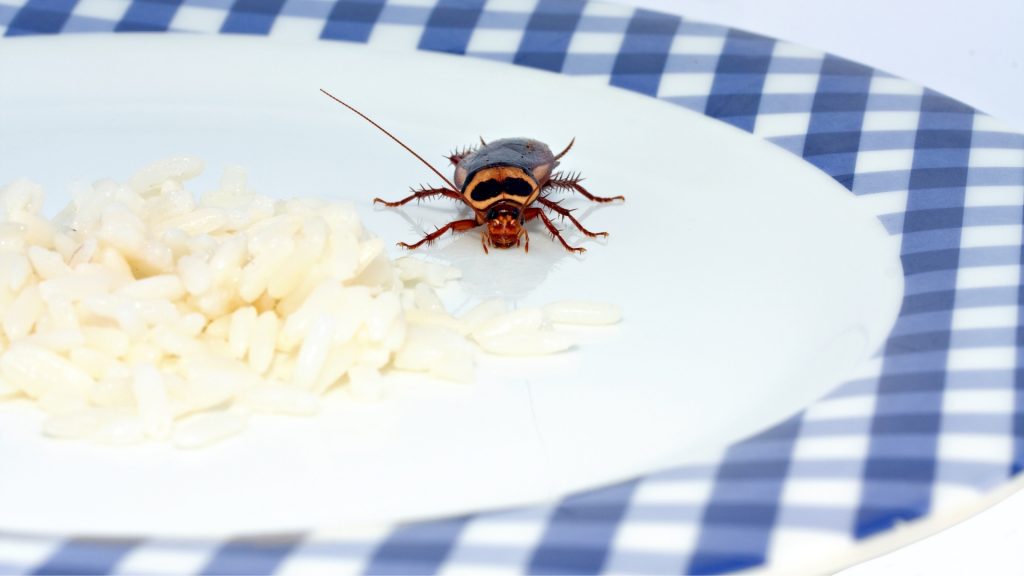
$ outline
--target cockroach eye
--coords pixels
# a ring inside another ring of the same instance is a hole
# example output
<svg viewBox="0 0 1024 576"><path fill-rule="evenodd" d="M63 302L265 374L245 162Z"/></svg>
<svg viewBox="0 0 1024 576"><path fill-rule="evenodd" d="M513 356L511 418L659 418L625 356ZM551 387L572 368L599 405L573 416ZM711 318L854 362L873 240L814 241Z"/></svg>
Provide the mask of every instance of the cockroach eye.
<svg viewBox="0 0 1024 576"><path fill-rule="evenodd" d="M496 209L492 208L487 212L486 218L489 220L492 220L497 218L498 214Z"/></svg>

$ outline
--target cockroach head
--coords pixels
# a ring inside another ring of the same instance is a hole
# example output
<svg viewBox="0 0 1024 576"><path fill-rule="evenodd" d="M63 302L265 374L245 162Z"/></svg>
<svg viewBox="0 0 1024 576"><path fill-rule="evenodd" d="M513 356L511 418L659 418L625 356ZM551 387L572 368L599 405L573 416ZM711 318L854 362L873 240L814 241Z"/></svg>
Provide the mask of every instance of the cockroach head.
<svg viewBox="0 0 1024 576"><path fill-rule="evenodd" d="M498 248L509 248L518 244L520 238L524 232L522 207L513 203L498 202L488 208L485 214L488 235L490 244Z"/></svg>

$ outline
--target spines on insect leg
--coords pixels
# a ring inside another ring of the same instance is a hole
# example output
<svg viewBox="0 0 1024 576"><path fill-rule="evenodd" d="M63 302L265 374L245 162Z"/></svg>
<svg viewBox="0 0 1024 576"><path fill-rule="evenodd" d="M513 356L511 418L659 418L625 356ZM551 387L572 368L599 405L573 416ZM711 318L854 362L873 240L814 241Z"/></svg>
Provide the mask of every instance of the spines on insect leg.
<svg viewBox="0 0 1024 576"><path fill-rule="evenodd" d="M608 236L608 232L593 232L584 227L571 213L576 209L567 209L561 206L561 201L552 201L544 197L539 197L538 202L547 207L559 215L563 219L569 220L582 233L591 238L604 237Z"/></svg>
<svg viewBox="0 0 1024 576"><path fill-rule="evenodd" d="M563 246L568 251L579 254L586 252L586 249L581 247L574 247L568 244L566 240L561 236L560 231L540 208L529 208L524 212L526 221L530 221L536 218L540 218L550 233L552 234L553 238L558 240Z"/></svg>
<svg viewBox="0 0 1024 576"><path fill-rule="evenodd" d="M466 157L475 152L478 148L475 146L463 146L465 147L455 149L446 157L449 161L451 165L456 166Z"/></svg>
<svg viewBox="0 0 1024 576"><path fill-rule="evenodd" d="M615 201L625 201L624 196L604 197L594 195L587 190L581 183L584 179L579 172L574 172L566 173L558 172L553 174L544 187L546 189L556 189L572 191L578 193L591 201L603 203Z"/></svg>
<svg viewBox="0 0 1024 576"><path fill-rule="evenodd" d="M462 232L476 227L480 225L476 220L468 219L463 220L458 220L450 222L444 226L437 229L417 242L410 244L403 242L399 242L398 246L408 249L414 249L424 244L429 244L450 230L454 232Z"/></svg>
<svg viewBox="0 0 1024 576"><path fill-rule="evenodd" d="M441 196L465 203L463 196L454 190L447 188L436 188L420 185L419 189L415 188L409 189L412 193L408 196L397 201L388 201L378 198L373 199L375 204L382 204L388 207L398 207L414 200L430 199Z"/></svg>

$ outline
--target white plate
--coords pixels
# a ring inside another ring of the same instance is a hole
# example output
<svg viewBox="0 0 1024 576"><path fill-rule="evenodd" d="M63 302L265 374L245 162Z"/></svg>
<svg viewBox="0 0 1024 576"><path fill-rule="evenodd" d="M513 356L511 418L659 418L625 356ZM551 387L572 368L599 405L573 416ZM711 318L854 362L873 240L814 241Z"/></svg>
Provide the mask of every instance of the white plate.
<svg viewBox="0 0 1024 576"><path fill-rule="evenodd" d="M485 297L503 296L524 307L572 297L617 302L626 312L621 326L586 333L579 348L557 357L525 360L480 358L477 383L463 387L404 377L390 398L377 406L336 401L317 419L259 419L239 438L200 452L180 452L165 446L110 448L40 438L40 416L25 406L0 406L0 458L11 472L0 476L0 530L187 535L273 531L410 519L540 501L705 456L792 414L834 387L851 368L873 353L893 324L903 290L897 243L839 184L791 154L728 126L658 101L577 79L428 53L392 54L360 46L327 44L273 45L240 38L101 37L24 39L0 52L0 78L17 78L0 93L0 183L25 175L45 184L51 209L62 203L74 179L125 178L148 161L183 152L205 158L209 170L196 187L210 186L227 163L246 166L254 189L277 196L314 195L351 200L367 226L390 243L418 237L410 221L431 229L458 213L450 201L401 211L372 209L370 198L400 198L410 185L433 181L432 174L374 129L318 92L323 86L359 106L431 160L482 137L533 136L558 149L574 136L578 140L562 167L583 172L594 194L627 196L627 203L594 208L581 198L568 198L590 228L612 232L607 242L574 241L589 248L584 257L571 257L534 227L529 255L519 250L483 254L476 231L417 253L461 267L466 281L445 296L457 310Z"/></svg>

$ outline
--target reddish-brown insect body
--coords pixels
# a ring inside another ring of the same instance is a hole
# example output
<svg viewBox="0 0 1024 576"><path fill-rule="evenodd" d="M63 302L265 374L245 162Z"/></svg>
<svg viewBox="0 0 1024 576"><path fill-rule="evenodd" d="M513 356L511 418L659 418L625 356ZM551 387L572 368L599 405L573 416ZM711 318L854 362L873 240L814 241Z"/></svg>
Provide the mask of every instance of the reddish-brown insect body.
<svg viewBox="0 0 1024 576"><path fill-rule="evenodd" d="M593 195L581 185L582 178L577 174L566 174L554 171L560 160L572 147L573 141L559 154L553 154L547 145L536 140L525 138L502 139L487 143L481 139L480 145L454 152L447 157L455 168L454 183L389 132L350 105L321 89L328 96L368 121L395 141L426 165L445 182L446 187L414 189L409 196L391 203L376 197L373 201L393 208L415 200L445 197L462 202L474 211L474 218L451 221L413 244L399 242L400 246L411 249L427 244L448 232L462 232L486 225L481 239L485 252L490 247L509 248L523 244L529 250L529 239L525 224L533 219L540 219L549 232L569 251L581 253L586 249L569 245L544 209L548 210L572 223L580 232L591 238L607 236L606 232L590 232L574 217L571 210L548 198L548 194L557 190L575 192L594 202L623 201L624 196L602 197Z"/></svg>

